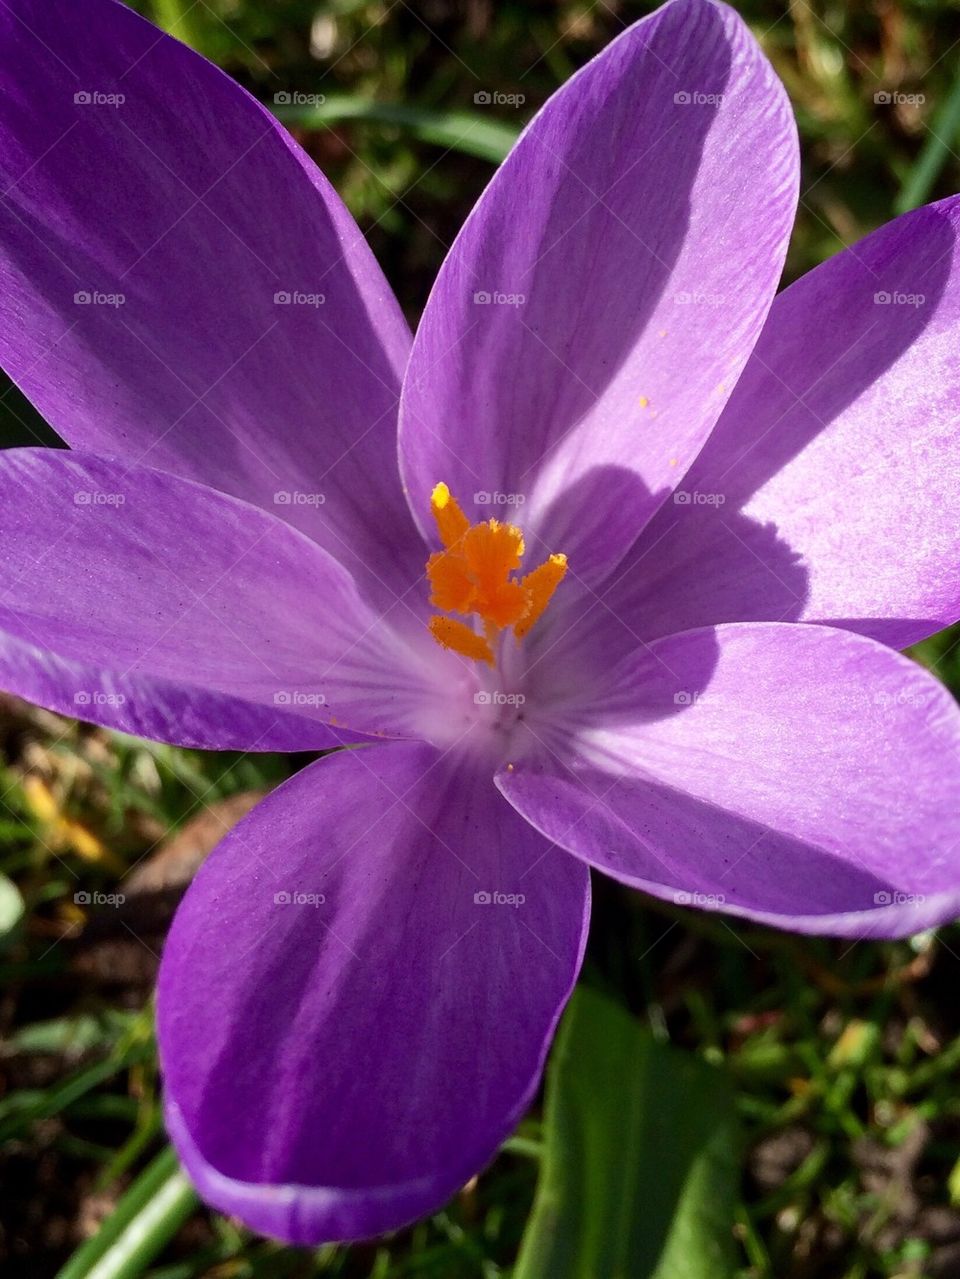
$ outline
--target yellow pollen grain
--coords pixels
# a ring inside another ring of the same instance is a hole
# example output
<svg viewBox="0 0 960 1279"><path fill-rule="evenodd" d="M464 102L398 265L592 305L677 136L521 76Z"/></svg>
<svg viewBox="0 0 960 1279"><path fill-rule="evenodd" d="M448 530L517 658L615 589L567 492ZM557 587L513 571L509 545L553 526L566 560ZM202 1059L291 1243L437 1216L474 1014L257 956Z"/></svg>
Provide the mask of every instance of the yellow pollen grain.
<svg viewBox="0 0 960 1279"><path fill-rule="evenodd" d="M640 396L638 401L640 408L647 408L650 402L647 396Z"/></svg>

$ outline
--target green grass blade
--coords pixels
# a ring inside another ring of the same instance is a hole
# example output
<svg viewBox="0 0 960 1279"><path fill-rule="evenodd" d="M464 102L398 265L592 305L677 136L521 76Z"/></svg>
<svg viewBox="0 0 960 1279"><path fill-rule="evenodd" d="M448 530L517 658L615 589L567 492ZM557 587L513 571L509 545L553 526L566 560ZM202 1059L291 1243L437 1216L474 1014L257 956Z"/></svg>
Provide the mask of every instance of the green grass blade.
<svg viewBox="0 0 960 1279"><path fill-rule="evenodd" d="M103 1223L96 1235L82 1244L58 1274L56 1279L135 1279L157 1256L198 1205L196 1193L179 1167L175 1152L169 1146L150 1163L121 1198L113 1212Z"/></svg>
<svg viewBox="0 0 960 1279"><path fill-rule="evenodd" d="M20 1134L36 1121L56 1115L114 1076L135 1063L147 1061L152 1058L154 1050L150 1043L133 1044L125 1053L98 1062L75 1073L51 1088L42 1091L32 1090L26 1094L10 1093L0 1104L0 1142L5 1142Z"/></svg>
<svg viewBox="0 0 960 1279"><path fill-rule="evenodd" d="M519 134L518 127L463 111L444 112L413 106L378 102L345 96L329 96L324 102L313 105L273 105L272 110L283 123L309 128L323 128L345 121L357 121L399 127L421 140L497 164L503 160Z"/></svg>
<svg viewBox="0 0 960 1279"><path fill-rule="evenodd" d="M894 206L895 212L902 213L919 206L927 201L945 163L951 155L960 135L960 71L959 69L946 99L935 116L926 141L902 186Z"/></svg>

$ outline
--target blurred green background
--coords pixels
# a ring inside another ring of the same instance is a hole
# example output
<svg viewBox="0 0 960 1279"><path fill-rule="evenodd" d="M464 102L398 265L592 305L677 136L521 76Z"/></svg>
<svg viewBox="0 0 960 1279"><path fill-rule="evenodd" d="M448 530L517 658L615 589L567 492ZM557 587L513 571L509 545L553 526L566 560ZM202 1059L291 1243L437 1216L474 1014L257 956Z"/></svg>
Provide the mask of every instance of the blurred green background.
<svg viewBox="0 0 960 1279"><path fill-rule="evenodd" d="M0 1172L0 1267L4 1276L117 1279L140 1274L162 1279L332 1276L490 1278L512 1274L544 1152L543 1109L539 1103L493 1166L431 1220L382 1244L308 1251L283 1250L198 1207L166 1150L160 1123L149 995L171 909L200 858L260 794L304 761L180 752L79 725L0 697ZM798 939L663 907L599 881L584 982L632 1011L648 1045L671 1044L727 1073L733 1084L726 1193L731 1196L730 1265L742 1279L851 1279L960 1277L960 928L883 946ZM627 3L357 0L143 0L136 7L214 60L279 114L336 185L366 233L414 324L448 245L511 139L551 92L620 30L654 6ZM788 86L803 144L803 197L786 276L790 280L908 207L954 192L960 177L960 5L931 0L783 4L759 0L738 5ZM0 432L6 445L54 438L16 393L3 398ZM960 691L960 637L947 631L916 652L955 693ZM658 1279L722 1279L728 1268L694 1269L657 1270ZM83 894L121 892L125 909L97 911ZM626 1139L615 1172L639 1194ZM522 96L517 106L485 105L476 93ZM324 95L314 106L280 96Z"/></svg>

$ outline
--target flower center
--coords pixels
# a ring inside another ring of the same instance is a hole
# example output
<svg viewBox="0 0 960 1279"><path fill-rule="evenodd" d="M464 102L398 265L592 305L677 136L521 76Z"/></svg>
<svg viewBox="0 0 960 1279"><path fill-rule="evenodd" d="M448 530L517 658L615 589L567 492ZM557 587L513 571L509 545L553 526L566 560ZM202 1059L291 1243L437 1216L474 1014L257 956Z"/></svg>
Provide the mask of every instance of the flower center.
<svg viewBox="0 0 960 1279"><path fill-rule="evenodd" d="M430 603L438 609L472 618L472 624L451 616L433 615L428 623L432 635L440 645L470 659L494 665L497 645L502 631L511 628L518 643L541 617L568 568L564 554L552 554L541 564L523 576L517 576L525 549L521 529L492 519L471 525L445 483L438 483L431 494L431 508L444 549L431 555L425 568L431 587Z"/></svg>

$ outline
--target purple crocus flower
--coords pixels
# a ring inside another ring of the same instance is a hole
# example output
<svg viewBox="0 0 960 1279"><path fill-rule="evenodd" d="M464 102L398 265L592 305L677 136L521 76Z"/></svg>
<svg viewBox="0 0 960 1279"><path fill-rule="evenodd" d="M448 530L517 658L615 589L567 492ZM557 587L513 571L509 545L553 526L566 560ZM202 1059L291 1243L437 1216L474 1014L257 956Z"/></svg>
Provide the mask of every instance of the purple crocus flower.
<svg viewBox="0 0 960 1279"><path fill-rule="evenodd" d="M323 177L267 112L222 73L112 0L7 0L0 10L4 50L1 361L73 450L15 450L0 457L0 681L29 700L118 729L194 747L300 751L349 744L281 785L225 838L190 888L167 942L159 988L159 1027L169 1132L203 1196L260 1231L299 1243L373 1236L432 1210L489 1160L531 1100L558 1015L577 977L588 922L590 865L651 894L805 932L861 937L913 933L960 913L959 713L945 689L897 652L958 616L957 349L956 199L904 215L774 298L797 198L797 134L782 88L739 17L709 0L675 0L623 34L544 105L495 176L448 254L414 339L357 228Z"/></svg>

